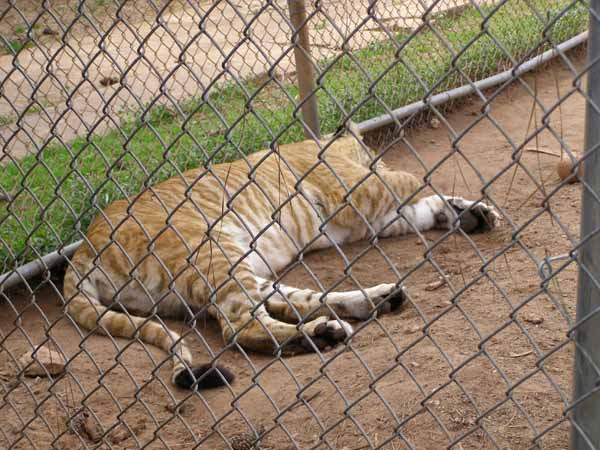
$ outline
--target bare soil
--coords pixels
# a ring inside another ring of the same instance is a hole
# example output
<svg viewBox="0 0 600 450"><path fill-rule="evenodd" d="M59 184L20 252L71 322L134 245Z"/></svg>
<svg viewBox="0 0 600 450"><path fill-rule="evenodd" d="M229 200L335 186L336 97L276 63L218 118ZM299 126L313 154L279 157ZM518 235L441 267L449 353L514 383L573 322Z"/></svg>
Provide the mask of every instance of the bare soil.
<svg viewBox="0 0 600 450"><path fill-rule="evenodd" d="M565 65L556 63L527 76L495 97L484 116L480 101L471 100L430 127L415 129L386 153L387 163L398 168L432 176L427 178L438 190L477 199L484 184L491 200L506 217L499 229L487 234L464 236L429 232L425 241L413 235L352 245L310 254L284 278L287 284L314 287L316 278L325 289L340 283L340 290L403 279L411 298L400 313L379 317L361 326L345 349L343 345L319 355L304 355L280 359L225 349L216 324L207 319L192 329L175 320L166 323L184 332L197 360L206 359L209 352L221 353L219 360L238 374L233 386L191 394L173 389L169 383L169 363L161 351L136 343L95 335L82 337L61 313L60 298L50 282L34 293L4 294L0 324L4 394L0 403L0 448L79 448L84 442L66 431L68 420L83 404L106 432L99 448L130 448L215 449L230 448L222 441L263 425L267 431L259 445L264 449L435 449L451 447L457 449L523 449L535 446L555 450L567 448L569 428L562 415L571 393L572 348L566 335L574 316L577 269L573 262L544 285L536 269L542 258L567 253L577 241L581 184L566 185L547 197L560 183L554 171L557 158L527 150L516 165L513 144L521 146L537 127L543 130L523 146L560 155L560 135L569 148L582 149L585 101L573 86L573 75ZM67 375L53 384L47 379L24 379L9 388L16 372L15 358L48 338L70 358ZM543 116L559 97L571 93L562 106ZM121 432L121 442L112 431L122 423L134 436ZM570 54L576 67L583 67L583 56ZM447 277L448 284L434 288L440 274ZM449 128L462 137L450 145ZM539 101L529 125L535 91ZM184 401L182 409L174 415L172 404Z"/></svg>

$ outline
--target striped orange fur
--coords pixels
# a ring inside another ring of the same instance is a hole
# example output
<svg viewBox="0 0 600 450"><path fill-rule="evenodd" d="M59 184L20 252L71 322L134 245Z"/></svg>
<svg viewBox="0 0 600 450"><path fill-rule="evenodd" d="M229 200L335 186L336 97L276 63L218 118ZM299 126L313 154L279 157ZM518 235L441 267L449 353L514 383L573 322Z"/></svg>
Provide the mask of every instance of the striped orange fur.
<svg viewBox="0 0 600 450"><path fill-rule="evenodd" d="M78 249L65 275L64 290L68 313L82 328L116 336L139 339L169 352L173 358L173 383L186 388L215 386L234 379L228 370L208 364L194 366L189 349L179 335L149 318L154 316L171 317L206 309L219 322L224 340L255 351L313 351L346 339L353 329L344 319L367 319L377 309L388 310L401 304L404 291L394 284L385 284L359 291L323 293L274 284L269 280L296 258L301 249L312 250L367 238L376 233L383 237L430 229L469 223L467 231L486 230L495 226L498 214L482 201L476 204L458 197L425 196L418 193L422 183L411 174L389 169L366 148L354 129L347 135L319 143L308 141L280 146L277 152L265 150L235 162L194 169L147 189L138 196L113 202L89 226L84 244Z"/></svg>

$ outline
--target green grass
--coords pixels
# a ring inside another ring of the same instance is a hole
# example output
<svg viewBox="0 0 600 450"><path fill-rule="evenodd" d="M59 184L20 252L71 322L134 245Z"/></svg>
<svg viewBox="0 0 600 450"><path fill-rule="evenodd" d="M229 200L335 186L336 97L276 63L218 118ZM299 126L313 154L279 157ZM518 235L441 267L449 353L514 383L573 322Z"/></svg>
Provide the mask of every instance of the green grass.
<svg viewBox="0 0 600 450"><path fill-rule="evenodd" d="M5 126L14 122L15 121L15 117L10 115L0 115L0 127Z"/></svg>
<svg viewBox="0 0 600 450"><path fill-rule="evenodd" d="M21 50L25 48L31 48L34 44L30 41L24 41L19 38L6 42L4 46L0 48L0 54L16 54Z"/></svg>
<svg viewBox="0 0 600 450"><path fill-rule="evenodd" d="M79 231L84 230L100 207L189 168L201 165L210 159L214 163L235 159L265 147L273 140L283 143L303 140L302 128L294 116L293 100L298 98L296 85L286 84L284 93L275 83L249 80L242 85L231 83L213 91L208 97L190 99L175 107L152 106L147 113L125 117L123 126L104 135L77 139L66 146L52 144L39 154L5 165L0 174L0 189L11 194L12 203L0 204L0 273L81 237ZM394 41L378 42L353 53L354 60L347 55L320 61L322 73L318 98L323 133L332 132L348 112L353 111L353 121L360 121L385 113L382 102L392 109L423 98L429 88L437 92L466 83L466 77L480 79L510 65L510 59L519 60L547 49L548 45L539 45L545 25L527 4L535 6L542 16L553 20L567 3L563 1L535 0L531 2L516 0L497 10L486 22L486 31L482 31L483 18L490 14L491 8L482 6L482 13L472 8L451 17L438 16L433 23L436 31L424 28L414 36L399 33ZM576 6L555 22L546 35L555 45L583 31L587 24L587 9ZM448 47L437 37L442 36ZM494 39L505 48L500 49Z"/></svg>
<svg viewBox="0 0 600 450"><path fill-rule="evenodd" d="M26 116L28 114L36 114L41 112L42 110L41 106L37 105L33 105L33 106L28 107L26 111L25 112Z"/></svg>
<svg viewBox="0 0 600 450"><path fill-rule="evenodd" d="M11 36L0 37L0 55L9 54L15 54L24 48L31 48L36 44L26 36L27 30L26 25L19 25L14 28ZM35 31L39 29L40 25L36 23L30 26Z"/></svg>
<svg viewBox="0 0 600 450"><path fill-rule="evenodd" d="M328 22L327 20L323 20L318 22L313 25L313 29L316 31L320 31L325 29L327 26Z"/></svg>

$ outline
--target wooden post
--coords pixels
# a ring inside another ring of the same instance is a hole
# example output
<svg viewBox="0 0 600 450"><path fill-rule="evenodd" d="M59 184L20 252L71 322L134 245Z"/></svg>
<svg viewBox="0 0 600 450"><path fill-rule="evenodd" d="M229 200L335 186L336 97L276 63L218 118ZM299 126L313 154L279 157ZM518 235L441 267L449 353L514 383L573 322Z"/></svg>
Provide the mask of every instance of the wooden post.
<svg viewBox="0 0 600 450"><path fill-rule="evenodd" d="M293 27L293 42L295 43L294 52L300 97L301 107L304 124L304 133L307 138L320 138L320 129L318 111L317 99L314 93L316 88L314 67L311 60L310 47L308 28L306 21L307 15L304 0L288 0L288 5L291 23Z"/></svg>

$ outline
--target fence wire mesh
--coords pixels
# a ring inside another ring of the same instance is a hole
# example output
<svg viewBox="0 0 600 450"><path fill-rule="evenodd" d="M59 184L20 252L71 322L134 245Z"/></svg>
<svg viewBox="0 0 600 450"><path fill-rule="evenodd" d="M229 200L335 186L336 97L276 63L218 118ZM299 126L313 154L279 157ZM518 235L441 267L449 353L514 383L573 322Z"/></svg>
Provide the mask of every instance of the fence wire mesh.
<svg viewBox="0 0 600 450"><path fill-rule="evenodd" d="M55 0L51 1L7 0L0 5L0 238L0 285L0 448L221 449L566 449L572 432L578 448L600 448L594 433L573 411L594 401L595 392L574 394L573 363L576 346L594 381L599 373L589 346L575 344L578 328L596 326L593 311L576 316L578 273L584 271L595 286L594 267L584 265L577 254L595 237L595 227L580 237L581 191L597 202L596 185L581 163L593 159L596 141L584 142L584 112L597 109L584 84L597 61L578 48L566 52L561 45L600 20L587 1L555 0L455 1L306 1L303 28L294 28L289 12L302 1ZM424 105L361 137L361 124L419 100ZM313 101L318 111L322 140L306 139L302 106ZM68 263L52 267L42 256L83 239L83 245ZM307 55L314 73L314 91L302 93L297 84L306 67L296 66L296 55ZM525 75L515 72L524 62L554 48L556 58ZM435 95L466 84L473 94L439 104L429 101ZM512 68L510 80L480 88L477 81ZM35 260L45 269L30 279L17 269ZM305 30L310 50L300 43Z"/></svg>

